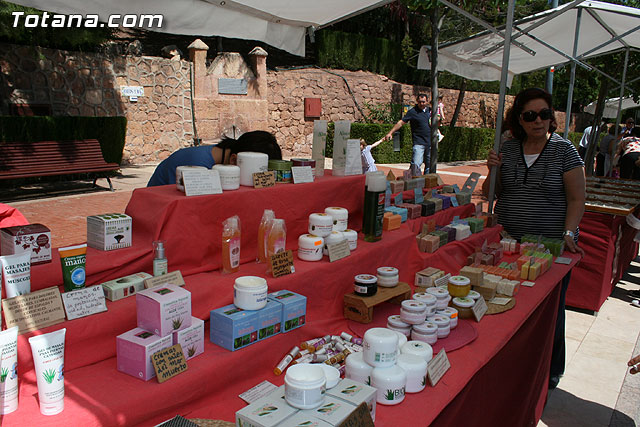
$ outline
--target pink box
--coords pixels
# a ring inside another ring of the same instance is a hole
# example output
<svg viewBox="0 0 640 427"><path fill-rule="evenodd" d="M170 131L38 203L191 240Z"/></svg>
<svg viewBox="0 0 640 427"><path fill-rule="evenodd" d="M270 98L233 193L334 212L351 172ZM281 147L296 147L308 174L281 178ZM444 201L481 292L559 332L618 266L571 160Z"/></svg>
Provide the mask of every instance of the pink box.
<svg viewBox="0 0 640 427"><path fill-rule="evenodd" d="M140 328L135 328L116 337L117 365L117 370L146 381L156 376L150 356L159 351L173 346L171 336L160 337Z"/></svg>
<svg viewBox="0 0 640 427"><path fill-rule="evenodd" d="M185 359L188 360L201 354L204 352L204 321L196 317L192 317L191 326L176 332L173 332L173 345L180 344L184 355Z"/></svg>
<svg viewBox="0 0 640 427"><path fill-rule="evenodd" d="M151 332L163 337L169 335L173 332L185 329L191 325L191 293L188 291L178 286L168 284L147 289L136 294L137 316L137 326Z"/></svg>

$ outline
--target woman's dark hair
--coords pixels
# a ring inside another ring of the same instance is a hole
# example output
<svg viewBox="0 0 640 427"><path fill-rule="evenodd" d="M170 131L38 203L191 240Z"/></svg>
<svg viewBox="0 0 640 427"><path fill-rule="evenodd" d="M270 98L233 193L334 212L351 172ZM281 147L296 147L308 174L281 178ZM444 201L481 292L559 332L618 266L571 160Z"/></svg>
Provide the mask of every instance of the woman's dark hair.
<svg viewBox="0 0 640 427"><path fill-rule="evenodd" d="M236 139L225 137L216 145L224 151L229 150L231 154L248 151L264 153L268 155L269 159L280 160L282 159L281 150L274 135L265 131L253 131L242 134L236 141Z"/></svg>
<svg viewBox="0 0 640 427"><path fill-rule="evenodd" d="M522 91L516 95L513 106L507 111L505 120L506 128L511 131L514 138L521 141L525 139L526 133L524 129L520 124L519 119L521 114L523 113L524 105L530 101L536 99L543 99L552 111L552 116L549 129L549 132L553 132L557 129L557 124L552 106L552 97L546 90L539 88L530 88Z"/></svg>
<svg viewBox="0 0 640 427"><path fill-rule="evenodd" d="M632 129L630 132L630 135L634 137L640 137L640 127L637 126L633 128Z"/></svg>

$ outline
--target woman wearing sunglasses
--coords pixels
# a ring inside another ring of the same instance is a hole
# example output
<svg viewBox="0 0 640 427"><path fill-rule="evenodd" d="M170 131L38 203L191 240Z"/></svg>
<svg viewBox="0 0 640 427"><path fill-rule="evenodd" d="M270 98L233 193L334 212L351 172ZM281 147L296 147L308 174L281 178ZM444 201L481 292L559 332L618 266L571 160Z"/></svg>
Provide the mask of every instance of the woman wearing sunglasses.
<svg viewBox="0 0 640 427"><path fill-rule="evenodd" d="M519 239L525 234L542 235L548 238L564 239L566 250L585 254L577 244L578 226L584 212L585 194L584 164L573 144L555 133L556 123L553 112L551 95L543 89L531 88L518 93L506 118L506 124L513 137L503 143L498 155L491 149L488 160L489 173L483 184L483 195L488 196L491 175L497 173L495 211L498 215L498 221L513 238ZM549 387L554 389L564 371L565 357L564 334L564 308L565 296L570 277L570 272L563 280L553 348Z"/></svg>

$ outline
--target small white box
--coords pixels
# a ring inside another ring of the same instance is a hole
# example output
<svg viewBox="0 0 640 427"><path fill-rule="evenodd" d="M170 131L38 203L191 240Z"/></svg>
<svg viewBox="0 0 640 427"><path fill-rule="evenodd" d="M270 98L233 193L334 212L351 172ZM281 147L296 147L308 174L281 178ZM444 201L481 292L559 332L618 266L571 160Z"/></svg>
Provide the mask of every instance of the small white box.
<svg viewBox="0 0 640 427"><path fill-rule="evenodd" d="M327 391L327 395L346 401L357 407L362 403L366 403L373 421L375 421L376 405L376 394L377 390L373 387L345 378L336 386Z"/></svg>
<svg viewBox="0 0 640 427"><path fill-rule="evenodd" d="M153 276L145 272L139 272L131 275L105 282L101 284L106 298L112 301L119 300L129 296L135 295L136 293L145 289L144 281L148 278L152 278Z"/></svg>
<svg viewBox="0 0 640 427"><path fill-rule="evenodd" d="M288 405L285 400L272 393L250 404L244 408L236 412L236 426L266 427L270 427L278 425L286 419L298 412L298 410Z"/></svg>
<svg viewBox="0 0 640 427"><path fill-rule="evenodd" d="M282 425L284 426L297 427L331 427L331 424L319 419L316 417L302 412L298 412L298 413L289 418L288 417Z"/></svg>
<svg viewBox="0 0 640 427"><path fill-rule="evenodd" d="M132 218L126 214L116 213L110 213L91 216L87 217L87 243L89 247L101 250L106 251L128 247L132 246Z"/></svg>
<svg viewBox="0 0 640 427"><path fill-rule="evenodd" d="M318 418L334 426L338 425L344 421L352 412L356 410L356 406L353 405L346 401L329 396L325 396L325 402L317 408L300 411L300 413Z"/></svg>
<svg viewBox="0 0 640 427"><path fill-rule="evenodd" d="M30 250L31 252L31 265L37 264L51 262L51 233L49 228L41 224L31 224L27 225L7 227L0 229L0 255L9 255L20 254Z"/></svg>
<svg viewBox="0 0 640 427"><path fill-rule="evenodd" d="M196 317L192 317L191 326L182 330L173 333L173 345L181 344L182 349L185 359L188 360L201 354L204 353L204 321Z"/></svg>

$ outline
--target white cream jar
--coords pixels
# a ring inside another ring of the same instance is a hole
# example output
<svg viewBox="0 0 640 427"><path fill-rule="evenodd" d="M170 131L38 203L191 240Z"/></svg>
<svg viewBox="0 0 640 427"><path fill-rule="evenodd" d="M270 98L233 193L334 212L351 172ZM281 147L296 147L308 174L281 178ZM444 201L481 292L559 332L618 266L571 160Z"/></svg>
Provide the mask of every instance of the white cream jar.
<svg viewBox="0 0 640 427"><path fill-rule="evenodd" d="M387 322L387 328L401 333L408 337L410 336L411 332L411 325L402 321L400 315L393 315L388 317Z"/></svg>
<svg viewBox="0 0 640 427"><path fill-rule="evenodd" d="M323 256L324 239L322 237L311 234L304 234L299 236L298 241L298 249L297 254L299 259L306 261L318 261L322 260Z"/></svg>
<svg viewBox="0 0 640 427"><path fill-rule="evenodd" d="M380 267L377 269L378 285L384 287L393 287L397 286L399 279L399 273L397 268L393 267Z"/></svg>
<svg viewBox="0 0 640 427"><path fill-rule="evenodd" d="M346 229L343 233L349 244L350 251L356 250L357 248L358 234L355 230L350 229Z"/></svg>
<svg viewBox="0 0 640 427"><path fill-rule="evenodd" d="M420 324L425 322L427 314L427 308L425 304L421 302L414 299L402 301L401 306L400 317L403 322L410 324Z"/></svg>
<svg viewBox="0 0 640 427"><path fill-rule="evenodd" d="M348 355L345 361L346 370L345 373L345 377L353 380L359 382L369 385L371 384L371 380L370 376L373 369L374 368L363 360L363 352L356 352Z"/></svg>
<svg viewBox="0 0 640 427"><path fill-rule="evenodd" d="M288 404L299 409L313 409L318 407L323 403L326 389L326 379L324 371L321 367L311 364L298 364L288 368L286 372L284 383L285 383L285 399Z"/></svg>
<svg viewBox="0 0 640 427"><path fill-rule="evenodd" d="M401 403L404 399L407 380L406 372L401 368L395 364L389 367L383 368L377 367L372 370L371 377L371 386L377 389L376 397L376 401L381 404L388 405L395 405Z"/></svg>
<svg viewBox="0 0 640 427"><path fill-rule="evenodd" d="M398 358L397 365L405 371L407 378L405 391L408 393L416 393L421 391L426 387L427 373L427 363L424 358L413 354L401 354Z"/></svg>
<svg viewBox="0 0 640 427"><path fill-rule="evenodd" d="M385 328L371 328L365 332L363 340L363 360L370 365L374 367L387 367L395 365L397 357L398 339L396 332Z"/></svg>
<svg viewBox="0 0 640 427"><path fill-rule="evenodd" d="M234 305L238 308L245 310L259 310L266 306L267 302L268 287L266 279L256 276L242 276L235 279L234 288Z"/></svg>
<svg viewBox="0 0 640 427"><path fill-rule="evenodd" d="M239 189L240 183L240 167L235 165L228 165L218 164L220 165L215 165L211 168L218 171L219 173L222 190L226 191L235 190Z"/></svg>
<svg viewBox="0 0 640 427"><path fill-rule="evenodd" d="M323 251L323 254L328 256L329 255L328 250L328 245L332 245L341 242L345 240L344 234L342 232L336 231L332 231L329 235L325 237L325 243Z"/></svg>
<svg viewBox="0 0 640 427"><path fill-rule="evenodd" d="M424 323L419 325L415 325L412 327L411 340L421 341L426 343L432 345L436 343L438 338L438 326L432 322L428 321Z"/></svg>
<svg viewBox="0 0 640 427"><path fill-rule="evenodd" d="M432 359L433 355L433 350L430 344L423 341L415 340L406 342L401 348L401 354L412 354L420 357L424 359L428 363Z"/></svg>
<svg viewBox="0 0 640 427"><path fill-rule="evenodd" d="M429 316L436 314L437 299L435 296L425 292L420 292L413 294L412 298L425 304L427 308L427 311L426 315Z"/></svg>
<svg viewBox="0 0 640 427"><path fill-rule="evenodd" d="M325 213L313 213L309 215L308 233L316 235L322 237L326 237L330 235L333 230L333 218Z"/></svg>
<svg viewBox="0 0 640 427"><path fill-rule="evenodd" d="M245 151L237 153L237 164L240 169L240 185L245 186L253 186L253 173L266 172L268 169L268 155L264 153L252 152Z"/></svg>
<svg viewBox="0 0 640 427"><path fill-rule="evenodd" d="M447 337L450 333L450 318L447 316L435 315L428 318L427 321L435 323L437 325L438 329L437 333L438 339L442 339Z"/></svg>
<svg viewBox="0 0 640 427"><path fill-rule="evenodd" d="M348 210L344 208L340 207L327 207L324 212L333 218L333 231L345 231L348 227Z"/></svg>

